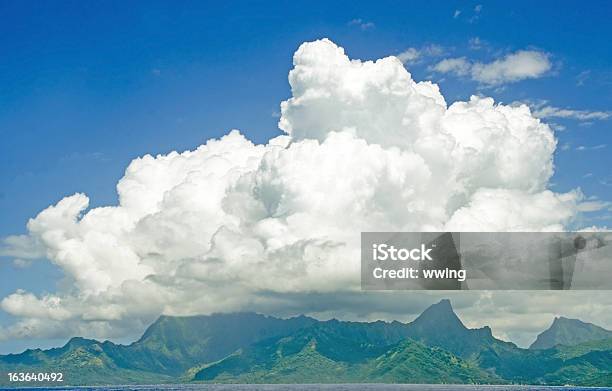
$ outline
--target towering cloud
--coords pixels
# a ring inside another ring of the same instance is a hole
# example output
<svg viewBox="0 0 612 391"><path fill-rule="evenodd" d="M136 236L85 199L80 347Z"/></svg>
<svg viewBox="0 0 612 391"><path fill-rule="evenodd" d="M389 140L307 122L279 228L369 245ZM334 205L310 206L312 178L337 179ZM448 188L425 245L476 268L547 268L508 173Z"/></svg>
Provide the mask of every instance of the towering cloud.
<svg viewBox="0 0 612 391"><path fill-rule="evenodd" d="M495 104L492 98L475 98L448 106L435 83L414 81L399 59L390 56L376 61L349 60L343 49L326 39L302 44L294 56L294 67L288 76L293 96L281 104L280 128L287 134L256 146L235 130L192 151L134 159L117 185L119 205L89 209L87 195L74 194L47 208L28 222L29 237L12 242L33 243L44 249L47 258L63 270L71 288L41 297L20 290L1 300L1 308L23 320L2 332L3 336L56 335L84 330L99 337L119 335L126 322L148 319L161 313L185 314L235 310L290 301L298 309L302 296L359 290L359 236L365 230L560 230L576 216L580 193L555 194L546 188L553 171L553 153L557 143L550 128L532 115L528 106L513 107Z"/></svg>

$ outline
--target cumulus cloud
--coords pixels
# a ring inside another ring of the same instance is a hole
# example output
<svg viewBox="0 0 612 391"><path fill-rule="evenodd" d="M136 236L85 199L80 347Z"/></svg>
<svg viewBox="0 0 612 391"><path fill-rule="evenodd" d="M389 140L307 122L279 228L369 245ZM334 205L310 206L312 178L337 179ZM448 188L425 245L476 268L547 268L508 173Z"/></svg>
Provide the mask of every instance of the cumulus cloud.
<svg viewBox="0 0 612 391"><path fill-rule="evenodd" d="M443 59L431 69L441 73L450 73L460 76L468 76L473 80L486 85L498 85L515 82L526 79L539 78L546 74L552 67L548 54L540 51L532 50L520 50L516 52L508 54L502 58L486 63L471 61L464 57Z"/></svg>
<svg viewBox="0 0 612 391"><path fill-rule="evenodd" d="M314 295L327 298L328 310L339 310L331 298L359 290L360 231L493 230L561 230L574 220L583 194L577 191L561 194L548 190L556 142L551 128L532 115L528 106L497 105L491 98L476 97L448 106L436 83L414 81L401 62L393 56L374 61L350 60L342 48L326 39L302 44L295 53L289 77L292 96L281 104L279 126L286 134L257 146L235 130L192 151L137 158L131 162L117 186L118 205L90 208L87 195L74 194L45 209L27 223L28 236L10 240L4 252L18 256L20 243L34 243L66 276L68 289L40 296L20 290L2 299L0 307L21 320L4 330L0 338L81 333L95 337L113 336L149 321L159 314L189 314L239 310L292 308L297 312L308 312Z"/></svg>

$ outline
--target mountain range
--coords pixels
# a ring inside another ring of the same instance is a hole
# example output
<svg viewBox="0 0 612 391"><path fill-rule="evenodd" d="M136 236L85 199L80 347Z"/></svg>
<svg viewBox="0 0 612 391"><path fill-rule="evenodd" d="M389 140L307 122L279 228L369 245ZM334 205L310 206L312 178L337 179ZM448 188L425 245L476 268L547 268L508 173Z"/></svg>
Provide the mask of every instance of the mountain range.
<svg viewBox="0 0 612 391"><path fill-rule="evenodd" d="M63 372L65 385L189 383L193 382L234 383L440 383L467 384L533 384L603 386L612 386L612 331L574 319L556 318L550 328L540 334L528 350L494 337L489 327L468 329L454 312L449 300L443 300L428 308L412 322L352 322L335 320L321 321L305 316L283 319L252 313L238 313L183 317L160 316L145 332L139 340L127 346L81 338L73 338L63 347L46 350L35 349L16 354L0 356L0 385L23 386L27 383L9 383L7 373Z"/></svg>

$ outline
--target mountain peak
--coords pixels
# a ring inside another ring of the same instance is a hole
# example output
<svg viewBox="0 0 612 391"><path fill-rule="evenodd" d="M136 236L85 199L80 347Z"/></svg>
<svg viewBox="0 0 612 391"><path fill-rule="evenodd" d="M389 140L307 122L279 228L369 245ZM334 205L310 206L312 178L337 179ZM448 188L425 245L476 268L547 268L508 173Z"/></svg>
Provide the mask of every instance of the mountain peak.
<svg viewBox="0 0 612 391"><path fill-rule="evenodd" d="M94 340L81 337L72 337L66 344L65 346L73 347L90 345L98 342Z"/></svg>
<svg viewBox="0 0 612 391"><path fill-rule="evenodd" d="M430 311L443 312L454 313L454 311L451 303L449 299L441 299L440 301L436 303L431 305L427 308L425 310L423 313Z"/></svg>
<svg viewBox="0 0 612 391"><path fill-rule="evenodd" d="M439 306L441 307L450 309L452 312L452 305L450 301L450 299L442 299L437 303L432 305L432 307L435 306Z"/></svg>
<svg viewBox="0 0 612 391"><path fill-rule="evenodd" d="M546 349L551 348L557 345L574 345L585 342L609 338L612 338L612 332L596 325L578 320L559 316L554 318L553 322L549 328L538 335L536 339L530 347L530 349Z"/></svg>
<svg viewBox="0 0 612 391"><path fill-rule="evenodd" d="M550 327L551 328L568 327L589 328L593 327L598 328L604 330L606 330L591 323L585 322L578 319L568 318L561 316L559 316L554 318L553 322Z"/></svg>
<svg viewBox="0 0 612 391"><path fill-rule="evenodd" d="M450 300L446 299L442 299L437 303L430 306L418 317L411 323L417 327L431 327L439 331L464 331L466 328L453 310Z"/></svg>
<svg viewBox="0 0 612 391"><path fill-rule="evenodd" d="M577 319L574 319L561 316L556 316L558 317L555 317L551 326L551 327L556 326L570 325L574 324L578 325L579 324L583 325L586 324L590 324Z"/></svg>

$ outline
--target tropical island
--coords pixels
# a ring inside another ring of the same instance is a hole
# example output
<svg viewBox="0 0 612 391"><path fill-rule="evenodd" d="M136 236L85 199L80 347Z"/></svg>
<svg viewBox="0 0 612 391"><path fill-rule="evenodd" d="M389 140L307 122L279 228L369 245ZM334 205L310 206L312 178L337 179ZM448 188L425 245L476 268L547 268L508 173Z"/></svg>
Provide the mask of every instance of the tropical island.
<svg viewBox="0 0 612 391"><path fill-rule="evenodd" d="M579 320L557 317L527 350L494 337L489 327L471 329L466 327L455 313L449 300L442 300L428 308L412 322L357 322L333 320L321 321L305 316L284 319L253 313L235 313L182 317L162 316L149 326L140 339L128 346L76 337L60 348L27 350L23 353L0 356L0 386L30 386L34 383L9 382L8 373L63 373L63 385L191 383L360 383L513 384L612 386L612 331ZM50 384L45 382L33 384L38 386Z"/></svg>

